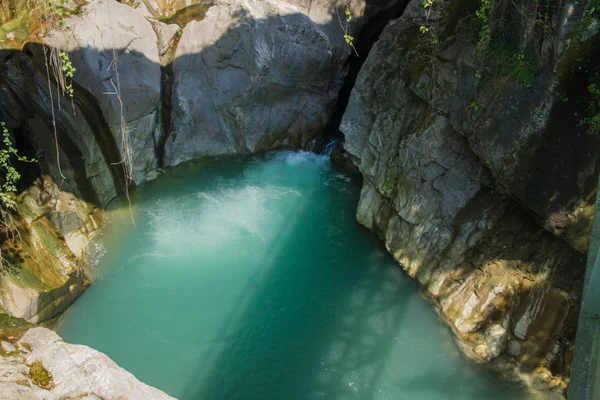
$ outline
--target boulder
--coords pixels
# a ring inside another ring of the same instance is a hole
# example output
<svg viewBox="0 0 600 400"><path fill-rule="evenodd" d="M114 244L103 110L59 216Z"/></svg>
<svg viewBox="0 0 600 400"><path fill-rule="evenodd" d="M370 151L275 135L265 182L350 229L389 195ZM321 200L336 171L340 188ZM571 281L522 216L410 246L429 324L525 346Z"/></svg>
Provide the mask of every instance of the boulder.
<svg viewBox="0 0 600 400"><path fill-rule="evenodd" d="M174 399L161 391L139 381L130 373L121 368L107 356L86 346L65 343L55 332L45 328L32 328L26 332L17 343L14 351L6 351L0 359L0 397L8 399L35 399L56 400L68 398L150 400L165 400ZM46 379L40 379L39 375Z"/></svg>
<svg viewBox="0 0 600 400"><path fill-rule="evenodd" d="M103 213L99 208L76 198L72 193L61 191L49 176L43 176L27 190L20 194L17 200L18 212L9 213L8 217L13 230L3 233L1 249L3 258L0 270L0 285L1 289L0 304L4 312L30 322L37 323L53 318L66 310L88 286L89 282L84 271L84 257L87 244L102 222Z"/></svg>
<svg viewBox="0 0 600 400"><path fill-rule="evenodd" d="M331 80L342 67L333 56L333 47L327 36L305 15L298 8L281 1L248 1L224 1L209 10L204 20L190 22L184 29L173 61L173 125L166 141L164 165L171 165L209 155L256 152L284 146L301 146L323 129L333 109L339 85Z"/></svg>

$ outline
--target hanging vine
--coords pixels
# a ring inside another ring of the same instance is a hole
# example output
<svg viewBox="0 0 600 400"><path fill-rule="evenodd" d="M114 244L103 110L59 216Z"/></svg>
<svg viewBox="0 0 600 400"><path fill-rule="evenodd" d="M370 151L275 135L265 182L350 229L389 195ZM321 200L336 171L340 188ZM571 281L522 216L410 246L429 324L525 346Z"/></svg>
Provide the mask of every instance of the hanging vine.
<svg viewBox="0 0 600 400"><path fill-rule="evenodd" d="M125 185L125 193L128 203L130 216L133 224L135 227L135 220L133 215L129 188L134 179L133 178L133 162L131 152L129 130L125 119L123 113L124 108L120 83L119 72L118 67L119 61L115 43L113 43L113 58L108 68L114 72L114 77L109 80L115 92L109 93L110 94L115 95L119 103L120 117L121 149L122 152L120 164L122 165L123 169ZM107 2L107 7L110 21L112 22L110 6L110 2Z"/></svg>
<svg viewBox="0 0 600 400"><path fill-rule="evenodd" d="M75 91L73 81L77 71L72 62L67 51L57 49L42 41L48 86L48 92L51 99L50 103L55 146L59 174L61 178L60 187L66 178L62 171L61 166L56 117L56 109L61 110L61 96L66 97L70 100L73 114L77 114L74 103ZM129 131L123 113L124 106L121 91L118 67L119 61L115 43L113 43L113 58L107 69L113 73L110 81L113 91L104 94L115 95L119 104L120 114L121 147L122 151L120 164L122 165L125 181L125 188L126 196L130 204L129 187L133 179L133 169L130 145ZM68 8L74 5L71 0L35 0L39 2L41 12L40 19L44 21L42 36L46 36L49 32L64 29L67 17L72 16ZM110 2L107 2L109 20L112 21L110 6ZM56 83L57 91L53 90L52 79Z"/></svg>

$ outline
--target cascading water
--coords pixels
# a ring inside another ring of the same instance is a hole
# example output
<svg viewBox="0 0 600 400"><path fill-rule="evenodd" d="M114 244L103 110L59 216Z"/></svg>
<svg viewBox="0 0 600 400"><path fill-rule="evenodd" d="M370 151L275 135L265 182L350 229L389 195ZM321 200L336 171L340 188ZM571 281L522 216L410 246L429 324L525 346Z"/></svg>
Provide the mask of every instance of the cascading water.
<svg viewBox="0 0 600 400"><path fill-rule="evenodd" d="M330 156L335 148L337 144L337 139L332 139L323 149L320 154L327 156Z"/></svg>
<svg viewBox="0 0 600 400"><path fill-rule="evenodd" d="M360 184L332 168L327 157L308 153L282 152L255 158L228 158L180 167L137 190L132 202L136 228L132 224L125 203L113 210L101 242L93 285L60 320L56 329L67 341L89 345L104 352L143 381L182 399L254 400L359 399L528 399L523 390L499 381L483 369L470 365L460 356L448 329L440 324L426 301L420 297L415 285L370 234L359 227L354 218Z"/></svg>

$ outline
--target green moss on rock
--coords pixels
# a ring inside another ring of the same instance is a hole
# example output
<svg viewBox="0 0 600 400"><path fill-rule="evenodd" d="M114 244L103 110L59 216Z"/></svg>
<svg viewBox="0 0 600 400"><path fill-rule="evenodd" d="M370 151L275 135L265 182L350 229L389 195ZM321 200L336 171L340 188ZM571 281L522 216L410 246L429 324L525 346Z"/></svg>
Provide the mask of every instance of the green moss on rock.
<svg viewBox="0 0 600 400"><path fill-rule="evenodd" d="M29 372L29 376L32 382L33 383L40 388L48 390L52 388L53 382L52 376L44 367L41 361L35 361L30 367Z"/></svg>
<svg viewBox="0 0 600 400"><path fill-rule="evenodd" d="M28 322L23 319L14 317L7 314L0 314L0 340L14 340L20 338L24 332L31 328L35 326L35 325Z"/></svg>

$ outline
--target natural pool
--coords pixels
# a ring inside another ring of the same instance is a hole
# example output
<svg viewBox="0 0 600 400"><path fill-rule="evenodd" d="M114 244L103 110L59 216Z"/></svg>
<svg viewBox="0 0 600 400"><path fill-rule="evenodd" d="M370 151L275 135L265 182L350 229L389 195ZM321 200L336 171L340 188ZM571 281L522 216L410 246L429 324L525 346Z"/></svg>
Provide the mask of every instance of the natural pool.
<svg viewBox="0 0 600 400"><path fill-rule="evenodd" d="M132 199L135 229L124 201L109 214L110 219L93 256L95 282L58 322L56 330L69 342L89 345L105 353L141 380L181 399L250 400L375 399L528 399L521 390L466 362L460 355L448 329L439 322L429 304L419 294L415 282L408 278L374 238L355 222L355 211L361 184L334 170L326 157L307 153L280 152L257 157L228 158L180 167L138 189Z"/></svg>

